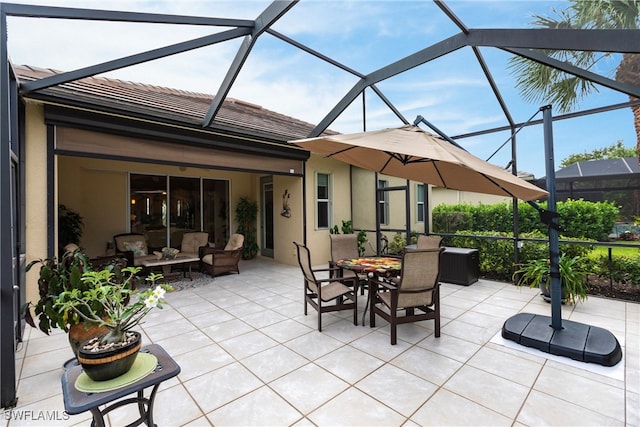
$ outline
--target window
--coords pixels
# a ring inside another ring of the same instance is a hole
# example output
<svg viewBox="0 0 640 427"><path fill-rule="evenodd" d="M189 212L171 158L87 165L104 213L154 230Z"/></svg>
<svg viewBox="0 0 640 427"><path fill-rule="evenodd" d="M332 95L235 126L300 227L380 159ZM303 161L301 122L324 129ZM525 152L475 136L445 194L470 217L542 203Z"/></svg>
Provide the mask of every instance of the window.
<svg viewBox="0 0 640 427"><path fill-rule="evenodd" d="M130 173L130 231L145 234L148 246L154 250L158 250L165 246L178 247L181 243L183 233L190 231L205 231L209 233L209 240L216 243L216 247L224 247L229 237L229 182L224 180L156 175L135 174Z"/></svg>
<svg viewBox="0 0 640 427"><path fill-rule="evenodd" d="M389 225L389 200L388 191L380 191L379 194L379 216L380 224ZM387 188L388 186L388 181L384 180L378 180L378 189Z"/></svg>
<svg viewBox="0 0 640 427"><path fill-rule="evenodd" d="M317 207L316 218L316 229L328 229L330 226L331 211L330 210L331 203L330 196L331 192L330 185L330 174L317 173L316 178L316 203Z"/></svg>
<svg viewBox="0 0 640 427"><path fill-rule="evenodd" d="M416 184L416 206L417 210L416 215L416 222L424 222L425 218L424 217L424 192L425 188L424 184Z"/></svg>

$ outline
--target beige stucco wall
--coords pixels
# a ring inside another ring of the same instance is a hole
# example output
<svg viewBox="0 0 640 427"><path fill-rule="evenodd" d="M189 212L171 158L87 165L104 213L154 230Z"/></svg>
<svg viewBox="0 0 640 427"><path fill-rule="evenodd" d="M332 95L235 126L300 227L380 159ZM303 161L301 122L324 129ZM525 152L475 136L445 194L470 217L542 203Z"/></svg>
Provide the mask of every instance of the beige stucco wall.
<svg viewBox="0 0 640 427"><path fill-rule="evenodd" d="M452 204L463 204L465 203L474 205L479 203L488 204L493 204L511 201L511 198L486 194L454 190L437 187L433 187L431 194L431 208L440 204L454 205Z"/></svg>
<svg viewBox="0 0 640 427"><path fill-rule="evenodd" d="M25 168L25 215L26 225L25 234L26 262L30 264L31 261L47 257L47 164L46 127L44 123L44 114L41 106L29 103L26 107L25 140L25 161L28 167ZM38 297L36 284L38 273L38 268L33 268L27 275L26 301L35 301Z"/></svg>
<svg viewBox="0 0 640 427"><path fill-rule="evenodd" d="M345 163L312 155L306 165L306 183L307 237L307 242L312 258L312 265L326 265L330 257L330 249L329 230L316 228L316 174L325 173L331 175L331 226L336 225L340 228L343 220L351 220L350 185L350 166Z"/></svg>
<svg viewBox="0 0 640 427"><path fill-rule="evenodd" d="M297 265L297 260L295 248L293 241L303 242L303 203L302 178L293 176L273 176L274 205L274 260L281 263L291 265ZM287 218L281 215L283 201L282 197L286 189L290 195L288 201L289 203L291 216Z"/></svg>

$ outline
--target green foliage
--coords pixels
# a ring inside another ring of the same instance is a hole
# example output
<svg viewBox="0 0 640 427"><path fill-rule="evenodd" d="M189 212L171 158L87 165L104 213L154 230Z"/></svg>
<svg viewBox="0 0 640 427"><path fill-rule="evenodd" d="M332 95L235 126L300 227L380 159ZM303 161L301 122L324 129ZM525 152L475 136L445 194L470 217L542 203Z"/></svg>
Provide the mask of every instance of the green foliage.
<svg viewBox="0 0 640 427"><path fill-rule="evenodd" d="M389 243L389 249L388 247L389 254L397 255L401 254L404 250L405 246L407 245L406 240L401 233L396 233L394 236L393 240Z"/></svg>
<svg viewBox="0 0 640 427"><path fill-rule="evenodd" d="M236 232L244 236L243 255L243 259L251 259L256 256L259 250L259 246L257 244L257 220L258 206L256 202L252 201L247 197L241 197L235 211L236 215L237 227Z"/></svg>
<svg viewBox="0 0 640 427"><path fill-rule="evenodd" d="M358 244L358 248L359 256L363 256L365 253L365 244L367 241L367 234L365 230L360 230L358 233L358 238L357 236Z"/></svg>
<svg viewBox="0 0 640 427"><path fill-rule="evenodd" d="M474 248L479 250L479 262L480 272L484 277L507 281L511 279L515 268L514 261L514 246L512 233L502 232L461 230L455 234L484 236L489 238L459 237L455 236L443 238L443 246ZM540 239L542 242L524 241L522 246L519 250L519 261L521 265L535 259L547 259L549 255L547 236L540 231L529 233L521 233L520 237L524 239ZM592 250L591 246L570 244L560 244L560 252L566 256L585 258Z"/></svg>
<svg viewBox="0 0 640 427"><path fill-rule="evenodd" d="M560 162L560 167L566 167L572 164L583 161L608 159L615 158L638 157L637 147L625 147L621 141L617 141L617 143L607 147L596 149L590 152L586 152L575 154L571 154Z"/></svg>
<svg viewBox="0 0 640 427"><path fill-rule="evenodd" d="M583 97L597 90L597 86L593 83L562 71L520 56L514 56L510 61L510 66L517 79L516 86L524 99L531 102L552 104L562 112L572 111ZM638 19L640 15L640 1L613 1L607 0L593 1L571 0L566 9L558 11L552 8L555 16L534 15L533 26L540 28L582 29L638 29ZM555 49L546 49L545 54L552 58L587 70L591 69L611 55L606 53ZM616 79L628 83L630 79L622 76L637 76L637 71L633 66L631 58L624 56L616 71Z"/></svg>
<svg viewBox="0 0 640 427"><path fill-rule="evenodd" d="M57 311L54 307L55 302L59 295L66 291L77 289L81 291L87 290L87 286L81 281L82 273L93 270L88 256L79 250L65 253L58 262L55 258L40 259L30 262L26 267L27 272L36 265L40 266L38 282L39 299L36 303L28 302L21 307L21 312L26 322L33 327L37 327L30 308L33 307L35 315L38 316L38 328L48 336L53 328L59 328L67 332L70 325L78 322L79 318L65 316ZM97 306L91 308L98 310Z"/></svg>
<svg viewBox="0 0 640 427"><path fill-rule="evenodd" d="M59 246L62 247L70 243L79 245L83 230L83 219L80 214L68 208L64 205L60 204L58 207L58 234Z"/></svg>
<svg viewBox="0 0 640 427"><path fill-rule="evenodd" d="M592 262L594 273L600 277L608 279L611 277L613 281L625 284L631 284L635 286L640 286L640 255L631 256L627 255L612 255L611 265L610 267L608 254L599 253L594 255L590 258Z"/></svg>
<svg viewBox="0 0 640 427"><path fill-rule="evenodd" d="M142 267L126 267L122 269L125 278L120 282L110 267L99 271L87 271L82 274L81 280L87 286L83 291L77 288L62 292L55 301L54 308L65 318L74 315L78 316L83 320L99 326L104 326L110 331L100 339L100 344L113 344L126 341L125 333L140 323L145 316L154 308L161 308L165 302L164 295L167 290L173 290L169 285L155 285L156 281L163 278L161 274L151 273L147 278L151 285L149 289L142 292L135 291L131 288L137 274ZM131 296L137 296L137 301L130 303Z"/></svg>
<svg viewBox="0 0 640 427"><path fill-rule="evenodd" d="M574 303L584 301L587 297L587 287L586 280L588 273L584 268L585 264L581 257L577 256L573 257L561 253L558 264L561 282L563 289L563 294L570 303ZM516 283L518 286L527 285L531 287L540 287L548 280L550 271L550 262L548 257L528 261L520 268L514 272L513 277L517 279Z"/></svg>
<svg viewBox="0 0 640 427"><path fill-rule="evenodd" d="M359 256L363 256L365 252L365 244L367 241L367 234L365 230L360 230L357 235L358 247ZM353 234L354 232L351 220L342 220L342 227L341 225L342 234ZM340 234L340 230L339 230L337 225L335 225L329 229L330 234Z"/></svg>
<svg viewBox="0 0 640 427"><path fill-rule="evenodd" d="M505 232L513 232L513 209L511 203L499 203L491 205L471 205L467 204L451 205L439 205L433 208L433 228L435 233L455 233L459 230L474 230L474 234L478 231ZM613 202L591 202L583 200L570 200L557 203L557 210L560 215L559 223L563 228L563 234L568 238L576 239L605 240L619 215L619 209ZM519 228L522 233L538 232L547 234L547 226L541 221L537 210L527 203L522 202L518 203ZM547 204L544 202L539 204L544 210Z"/></svg>
<svg viewBox="0 0 640 427"><path fill-rule="evenodd" d="M343 220L341 229L343 234L353 234L352 220Z"/></svg>

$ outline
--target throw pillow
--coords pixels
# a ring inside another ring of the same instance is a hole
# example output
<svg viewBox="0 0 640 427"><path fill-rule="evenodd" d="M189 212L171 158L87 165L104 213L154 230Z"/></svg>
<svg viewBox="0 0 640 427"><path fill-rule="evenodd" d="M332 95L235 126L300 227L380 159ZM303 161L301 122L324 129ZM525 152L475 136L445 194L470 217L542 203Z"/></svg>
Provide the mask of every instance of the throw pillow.
<svg viewBox="0 0 640 427"><path fill-rule="evenodd" d="M133 242L124 242L124 246L126 250L129 250L133 252L134 256L142 256L147 255L145 248L144 242L140 241L137 241Z"/></svg>

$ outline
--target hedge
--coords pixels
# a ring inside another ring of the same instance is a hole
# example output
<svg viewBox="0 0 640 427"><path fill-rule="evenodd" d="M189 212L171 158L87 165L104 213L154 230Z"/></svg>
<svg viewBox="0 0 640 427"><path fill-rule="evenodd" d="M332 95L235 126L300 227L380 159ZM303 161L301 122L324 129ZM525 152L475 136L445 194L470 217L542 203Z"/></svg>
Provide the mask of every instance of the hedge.
<svg viewBox="0 0 640 427"><path fill-rule="evenodd" d="M511 281L514 270L515 272L513 233L501 232L484 232L465 230L460 230L454 234L484 236L484 238L448 236L443 239L443 246L471 248L479 249L479 260L480 274L484 277L507 281ZM548 242L539 242L523 241L523 245L519 250L519 263L523 264L531 260L549 258L549 249ZM586 257L593 248L587 245L560 244L559 251L571 257L578 256L583 257L586 263ZM547 235L538 231L530 233L521 233L521 239L546 239ZM560 239L567 239L563 235ZM493 237L499 239L488 238Z"/></svg>
<svg viewBox="0 0 640 427"><path fill-rule="evenodd" d="M511 233L513 229L513 204L504 202L490 205L485 204L473 205L468 204L448 205L438 205L432 209L432 224L434 233L454 233L460 230L469 230L491 232L502 232ZM562 228L562 234L569 239L605 240L613 228L616 220L619 216L619 208L612 202L593 202L582 200L569 200L562 202L558 202L556 207L559 214L559 223ZM518 205L519 229L521 233L530 233L539 232L546 235L547 231L547 225L541 222L538 211L527 203L521 201ZM544 201L539 206L546 210L547 205Z"/></svg>

